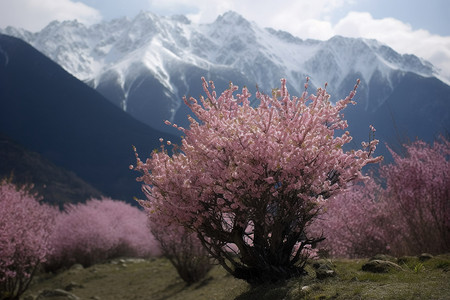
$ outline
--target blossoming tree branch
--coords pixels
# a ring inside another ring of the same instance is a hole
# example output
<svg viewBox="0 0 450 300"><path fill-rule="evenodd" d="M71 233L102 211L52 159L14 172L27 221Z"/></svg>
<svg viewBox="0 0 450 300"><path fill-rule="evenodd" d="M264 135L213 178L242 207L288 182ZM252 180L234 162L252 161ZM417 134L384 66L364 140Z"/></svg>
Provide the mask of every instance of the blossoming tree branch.
<svg viewBox="0 0 450 300"><path fill-rule="evenodd" d="M342 117L341 111L354 101L357 85L346 98L332 105L325 89L319 88L314 96L307 93L308 80L301 97L291 97L286 87L286 80L281 78L281 88L273 91L271 96L257 90L256 97L260 102L256 108L250 105L251 95L246 87L236 94L238 87L232 84L218 97L213 83L202 79L206 97L183 99L197 118L189 117L190 129L185 129L165 121L183 132L182 144L173 148L172 154L162 145L162 151L154 151L151 157L142 162L136 152L137 164L133 168L143 174L137 179L143 182L143 190L147 199L139 201L150 213L150 218L158 219L160 224L177 224L196 234L211 256L232 275L252 283L270 282L302 275L307 258L304 251L322 240L323 236L308 236L306 229L318 214L321 202L345 189L349 182L363 178L361 170L365 165L378 162L383 158L371 156L378 142L374 140L364 144L361 150L344 151L343 146L351 141L346 122ZM339 137L336 130L343 132Z"/></svg>

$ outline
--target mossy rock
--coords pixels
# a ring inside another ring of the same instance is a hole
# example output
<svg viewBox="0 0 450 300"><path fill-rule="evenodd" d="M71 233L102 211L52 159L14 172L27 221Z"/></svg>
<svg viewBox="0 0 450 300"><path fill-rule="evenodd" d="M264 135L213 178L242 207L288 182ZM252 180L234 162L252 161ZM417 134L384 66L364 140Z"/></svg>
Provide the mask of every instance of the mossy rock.
<svg viewBox="0 0 450 300"><path fill-rule="evenodd" d="M362 270L367 272L378 273L387 273L393 270L404 270L399 265L395 263L390 261L380 260L370 260L370 261L366 263L362 266Z"/></svg>
<svg viewBox="0 0 450 300"><path fill-rule="evenodd" d="M337 276L336 275L335 266L330 262L332 261L324 260L319 260L313 263L313 268L315 269L316 277L317 279L322 280L328 278Z"/></svg>
<svg viewBox="0 0 450 300"><path fill-rule="evenodd" d="M45 290L40 293L37 298L37 300L79 300L80 298L70 292L59 289L54 289L56 290Z"/></svg>

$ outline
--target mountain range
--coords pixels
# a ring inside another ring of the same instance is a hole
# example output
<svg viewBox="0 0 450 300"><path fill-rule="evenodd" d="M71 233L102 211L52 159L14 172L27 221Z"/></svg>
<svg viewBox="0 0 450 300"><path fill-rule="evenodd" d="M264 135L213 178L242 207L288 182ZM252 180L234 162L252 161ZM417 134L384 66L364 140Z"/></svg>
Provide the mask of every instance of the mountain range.
<svg viewBox="0 0 450 300"><path fill-rule="evenodd" d="M240 86L247 86L254 95L257 87L267 93L280 85L280 78L287 78L289 92L294 95L301 94L306 77L310 78L310 93L328 82L327 90L331 95L331 102L346 96L360 77L361 81L356 97L357 105L348 107L345 113L354 142L351 147L360 147L360 142L368 139L370 124L376 127L376 138L382 142L376 153L388 156L384 143L398 148L401 143L419 138L431 143L439 134L447 134L450 127L450 86L431 63L413 55L397 53L389 47L374 40L336 36L326 41L303 40L286 32L258 26L234 12L227 12L209 24L194 24L182 15L165 17L142 11L133 19L122 18L87 26L76 21L52 22L42 30L34 33L21 29L9 27L0 30L3 34L16 37L29 44L56 63L50 68L58 68L58 75L47 70L50 61L45 61L45 67L36 65L45 60L41 56L25 60L16 56L16 77L7 72L2 76L21 93L29 90L26 97L33 100L36 110L43 109L48 101L48 92L61 97L50 104L59 110L51 115L49 107L43 120L22 115L14 116L46 131L60 121L66 127L63 133L91 143L115 139L131 144L146 140L147 136L179 135L178 131L164 124L164 119L186 127L189 110L181 101L184 95L196 97L203 93L200 78L212 79L219 92L227 88L230 81ZM85 148L75 161L68 163L66 158L58 157L75 152L77 145L65 145L58 155L35 146L39 144L33 134L18 133L18 120L0 121L0 131L4 131L8 122L7 134L22 144L71 169L76 166L81 177L91 183L108 163L119 161L109 153L103 159L103 163L81 168L83 161L95 162L95 155ZM0 45L0 68L8 69L17 51L4 45L5 39L26 49L25 44L3 35ZM7 87L1 95L0 102L13 100ZM94 186L103 192L110 183L110 178ZM52 133L52 144L65 137L61 134ZM64 88L66 81L77 88L70 92ZM154 142L144 145L145 149L159 146ZM137 137L131 138L130 130L122 128L140 128L131 130ZM90 127L99 128L95 137ZM80 120L88 116L89 126ZM118 150L108 144L108 151ZM0 112L7 118L11 112ZM75 117L66 111L77 111ZM110 113L115 116L103 121ZM17 107L16 113L26 106ZM35 77L28 79L30 71ZM125 165L132 159L127 156Z"/></svg>
<svg viewBox="0 0 450 300"><path fill-rule="evenodd" d="M163 17L147 12L142 12L132 19L123 18L100 23L88 27L76 21L53 22L39 32L33 33L9 27L3 33L18 37L29 43L56 62L77 78L85 82L132 116L156 129L167 131L172 130L161 122L167 119L183 126L187 125L186 115L187 111L181 100L184 95L198 96L202 92L200 79L201 75L214 82L219 91L227 88L230 81L241 86L256 87L267 91L280 86L279 78L286 77L291 94L301 94L306 77L310 77L311 91L328 82L328 90L334 101L346 96L359 77L362 82L358 96L360 104L369 113L375 113L393 93L404 77L411 73L427 78L434 77L441 78L435 67L430 63L413 55L401 55L389 47L374 40L336 36L326 41L299 39L286 32L261 27L230 11L220 16L211 24L193 24L184 16Z"/></svg>

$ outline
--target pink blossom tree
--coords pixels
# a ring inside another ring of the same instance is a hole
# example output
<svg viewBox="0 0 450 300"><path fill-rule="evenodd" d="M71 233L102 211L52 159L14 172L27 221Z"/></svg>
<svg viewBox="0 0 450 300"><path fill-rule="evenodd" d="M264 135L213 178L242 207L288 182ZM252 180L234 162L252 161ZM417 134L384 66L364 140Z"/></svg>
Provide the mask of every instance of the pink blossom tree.
<svg viewBox="0 0 450 300"><path fill-rule="evenodd" d="M48 206L39 204L35 195L31 194L27 188L23 187L19 189L12 184L2 181L0 184L0 299L19 299L20 295L23 294L28 287L36 271L42 262L45 262L49 249L49 238L52 228L53 210Z"/></svg>
<svg viewBox="0 0 450 300"><path fill-rule="evenodd" d="M175 147L172 155L163 147L162 151L153 153L145 162L137 158L136 170L142 172L143 190L148 200L139 202L168 224L175 222L195 232L210 254L231 274L252 283L257 283L280 280L302 274L306 258L301 255L304 248L321 240L321 237L306 236L306 229L317 215L321 201L339 192L346 187L347 183L361 178L361 167L382 159L369 157L376 146L377 140L370 142L367 149L346 152L341 148L352 139L347 130L338 137L336 130L345 130L348 124L341 117L342 110L352 101L357 86L348 96L332 105L325 89L318 89L316 95L308 95L306 89L301 97L290 97L286 87L286 81L282 78L280 90L273 90L272 97L258 91L255 96L261 101L257 108L250 106L248 89L244 87L241 94L233 95L239 87L232 85L217 98L213 82L208 83L202 78L206 98L201 97L199 102L193 98L184 100L199 121L190 117L190 129L179 128L184 134L180 148Z"/></svg>
<svg viewBox="0 0 450 300"><path fill-rule="evenodd" d="M65 211L58 215L55 222L55 230L51 237L51 242L54 249L49 257L47 269L57 269L63 267L69 267L76 263L88 266L118 257L146 257L160 253L158 245L147 226L147 218L146 213L121 201L117 201L107 198L91 199L85 204L70 205L65 207Z"/></svg>

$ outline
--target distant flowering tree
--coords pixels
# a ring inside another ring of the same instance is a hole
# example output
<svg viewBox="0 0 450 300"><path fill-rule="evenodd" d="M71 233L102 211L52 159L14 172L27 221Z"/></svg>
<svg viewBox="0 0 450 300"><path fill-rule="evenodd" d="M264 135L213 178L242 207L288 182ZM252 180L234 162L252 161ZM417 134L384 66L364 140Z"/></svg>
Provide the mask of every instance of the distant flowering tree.
<svg viewBox="0 0 450 300"><path fill-rule="evenodd" d="M320 250L323 250L333 257L368 257L376 254L389 252L390 246L398 230L395 227L391 219L391 213L392 207L385 198L386 194L384 189L372 178L368 178L363 182L351 186L344 192L332 197L323 205L321 214L309 229L311 233L322 233L325 238L324 242L320 244Z"/></svg>
<svg viewBox="0 0 450 300"><path fill-rule="evenodd" d="M40 205L35 195L30 194L27 188L18 188L10 183L3 181L0 184L0 299L19 299L20 295L23 294L28 287L36 271L42 262L44 262L49 251L49 236L52 229L52 222L53 210L49 207L44 205Z"/></svg>
<svg viewBox="0 0 450 300"><path fill-rule="evenodd" d="M378 162L382 157L370 157L377 143L376 139L371 141L367 149L346 152L341 148L352 139L346 130L341 136L335 136L337 130L345 130L347 123L341 117L341 111L352 101L356 88L344 99L332 105L325 89L317 89L317 95L310 95L305 91L301 97L291 97L288 93L285 80L281 79L281 89L274 90L271 97L258 91L255 96L261 101L257 108L250 107L250 94L245 86L240 94L234 96L237 86L231 85L218 99L211 81L211 91L207 82L202 78L206 98L200 97L200 105L194 98L184 99L199 121L190 117L190 129L179 128L184 134L180 149L175 148L172 156L164 148L159 152L155 152L144 162L137 157L137 164L134 168L143 174L137 179L144 183L143 188L148 200L140 202L167 224L175 222L195 232L210 254L231 274L252 283L269 282L288 278L302 274L306 258L301 254L304 248L320 241L321 237L307 236L306 229L317 214L320 202L345 188L348 182L361 178L361 168L370 163Z"/></svg>
<svg viewBox="0 0 450 300"><path fill-rule="evenodd" d="M431 146L422 141L417 141L409 145L404 145L407 154L403 157L389 149L394 159L394 163L384 166L381 170L381 176L386 180L386 190L392 210L395 214L392 218L398 229L398 236L400 240L397 251L407 254L416 254L422 252L441 253L450 251L450 142L442 137L441 141L437 141Z"/></svg>
<svg viewBox="0 0 450 300"><path fill-rule="evenodd" d="M375 179L368 179L364 185L354 185L346 192L338 195L329 200L323 207L323 213L311 228L311 232L323 232L326 239L322 246L331 251L332 256L365 257L380 253L387 253L398 256L403 255L414 255L424 252L437 253L447 253L450 249L450 142L444 139L431 146L421 141L417 141L409 145L404 145L406 156L401 156L390 150L395 162L382 167L376 180L381 184L376 184Z"/></svg>
<svg viewBox="0 0 450 300"><path fill-rule="evenodd" d="M49 258L47 269L57 269L63 267L69 267L76 263L88 266L110 259L123 256L132 257L144 257L159 254L158 246L147 226L147 217L145 213L137 208L123 202L106 198L89 200L86 204L69 205L56 219L55 224L56 228L51 238L51 242L54 249Z"/></svg>

